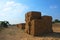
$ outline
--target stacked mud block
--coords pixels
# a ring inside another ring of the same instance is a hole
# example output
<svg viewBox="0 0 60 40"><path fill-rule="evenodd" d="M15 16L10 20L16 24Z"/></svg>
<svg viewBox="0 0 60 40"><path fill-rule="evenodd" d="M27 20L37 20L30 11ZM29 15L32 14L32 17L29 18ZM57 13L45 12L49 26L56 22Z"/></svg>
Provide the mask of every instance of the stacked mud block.
<svg viewBox="0 0 60 40"><path fill-rule="evenodd" d="M37 12L33 11L32 12L28 12L25 16L26 25L25 29L25 33L26 31L29 35L30 34L31 26L32 25L31 22L32 20L37 19L41 19L41 12Z"/></svg>
<svg viewBox="0 0 60 40"><path fill-rule="evenodd" d="M25 29L25 23L20 23L22 24L17 24L17 27L21 29Z"/></svg>
<svg viewBox="0 0 60 40"><path fill-rule="evenodd" d="M25 16L26 25L25 28L25 32L27 33L35 36L36 35L41 35L53 32L52 29L52 17L50 16L41 16L41 12L37 12L33 11L32 12L28 12Z"/></svg>

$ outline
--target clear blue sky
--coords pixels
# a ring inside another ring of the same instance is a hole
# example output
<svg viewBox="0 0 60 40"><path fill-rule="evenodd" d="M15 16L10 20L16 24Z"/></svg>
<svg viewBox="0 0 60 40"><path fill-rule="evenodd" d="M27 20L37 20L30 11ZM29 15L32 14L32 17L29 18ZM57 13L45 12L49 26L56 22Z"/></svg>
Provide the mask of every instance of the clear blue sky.
<svg viewBox="0 0 60 40"><path fill-rule="evenodd" d="M12 24L21 23L25 22L25 13L29 12L30 11L39 11L43 14L41 15L48 15L53 17L53 19L60 19L60 0L0 0L0 19L1 21L4 20L2 21L6 20L10 22Z"/></svg>

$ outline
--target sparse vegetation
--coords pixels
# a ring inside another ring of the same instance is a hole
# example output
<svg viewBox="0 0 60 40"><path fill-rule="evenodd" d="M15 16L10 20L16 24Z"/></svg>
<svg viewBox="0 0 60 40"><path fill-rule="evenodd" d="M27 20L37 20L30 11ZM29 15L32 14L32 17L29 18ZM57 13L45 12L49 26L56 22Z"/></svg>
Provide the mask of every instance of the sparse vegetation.
<svg viewBox="0 0 60 40"><path fill-rule="evenodd" d="M16 27L16 26L12 26L10 28L5 29L4 30L0 32L0 40L60 40L60 33L53 33L53 34L49 34L49 36L45 36L45 37L35 37L28 34L24 32L24 31ZM53 30L54 32L60 32L60 27L55 27L56 25L53 25ZM2 36L3 36L3 37ZM3 38L3 39L2 39Z"/></svg>
<svg viewBox="0 0 60 40"><path fill-rule="evenodd" d="M2 27L7 28L9 24L9 22L7 21L2 21L0 25Z"/></svg>
<svg viewBox="0 0 60 40"><path fill-rule="evenodd" d="M60 23L60 20L59 19L55 19L56 24L57 23Z"/></svg>
<svg viewBox="0 0 60 40"><path fill-rule="evenodd" d="M1 27L0 30L1 31L5 28Z"/></svg>
<svg viewBox="0 0 60 40"><path fill-rule="evenodd" d="M0 21L0 31L4 30L3 29L8 27L9 23L8 21Z"/></svg>
<svg viewBox="0 0 60 40"><path fill-rule="evenodd" d="M52 23L60 23L60 20L59 19L55 19Z"/></svg>

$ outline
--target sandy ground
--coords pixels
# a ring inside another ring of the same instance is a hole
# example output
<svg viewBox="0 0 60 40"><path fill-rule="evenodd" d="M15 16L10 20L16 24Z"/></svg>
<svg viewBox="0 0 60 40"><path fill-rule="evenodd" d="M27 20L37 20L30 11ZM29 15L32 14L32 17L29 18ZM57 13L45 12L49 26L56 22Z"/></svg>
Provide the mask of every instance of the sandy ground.
<svg viewBox="0 0 60 40"><path fill-rule="evenodd" d="M53 27L53 31L55 32L46 36L40 37L35 37L28 34L23 31L25 30L22 30L16 27L17 26L11 26L13 27L6 28L0 32L0 40L60 40L60 24L58 25L54 24Z"/></svg>

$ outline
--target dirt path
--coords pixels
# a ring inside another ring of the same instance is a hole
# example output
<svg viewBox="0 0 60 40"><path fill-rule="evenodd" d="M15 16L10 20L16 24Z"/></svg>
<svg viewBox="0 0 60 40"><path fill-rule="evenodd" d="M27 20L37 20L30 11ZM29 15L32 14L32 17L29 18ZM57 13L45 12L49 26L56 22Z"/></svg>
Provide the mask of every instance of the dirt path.
<svg viewBox="0 0 60 40"><path fill-rule="evenodd" d="M5 29L0 32L0 40L53 40L51 39L56 40L54 39L58 40L56 39L60 40L60 38L56 38L48 37L34 37L25 33L24 31L14 26L14 27L5 28Z"/></svg>

